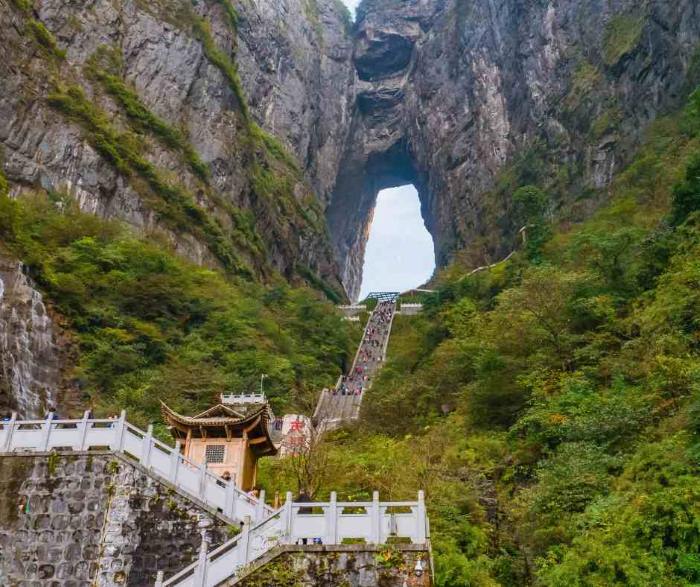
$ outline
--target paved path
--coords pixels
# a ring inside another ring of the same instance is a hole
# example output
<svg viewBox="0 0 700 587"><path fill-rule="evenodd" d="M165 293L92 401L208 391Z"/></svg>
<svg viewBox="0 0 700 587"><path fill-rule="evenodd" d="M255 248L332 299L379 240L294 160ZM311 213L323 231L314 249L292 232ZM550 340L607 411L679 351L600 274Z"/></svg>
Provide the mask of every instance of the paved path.
<svg viewBox="0 0 700 587"><path fill-rule="evenodd" d="M393 319L396 309L396 302L380 302L370 316L350 372L340 379L336 387L331 390L323 390L314 416L318 427L325 430L338 427L343 421L358 419L362 399L384 361Z"/></svg>

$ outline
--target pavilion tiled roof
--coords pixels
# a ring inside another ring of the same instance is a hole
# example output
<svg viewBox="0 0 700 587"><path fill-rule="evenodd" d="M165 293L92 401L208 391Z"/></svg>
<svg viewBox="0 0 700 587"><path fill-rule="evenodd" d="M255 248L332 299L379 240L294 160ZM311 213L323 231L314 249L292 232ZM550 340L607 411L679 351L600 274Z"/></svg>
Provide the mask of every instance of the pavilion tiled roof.
<svg viewBox="0 0 700 587"><path fill-rule="evenodd" d="M176 438L180 438L189 431L202 433L207 432L213 436L220 435L240 437L243 432L248 435L252 449L260 456L264 454L275 454L277 450L270 437L269 430L270 411L268 405L263 405L258 409L244 415L222 404L217 405L194 416L185 416L176 412L161 401L161 412L165 421L171 426L171 430Z"/></svg>

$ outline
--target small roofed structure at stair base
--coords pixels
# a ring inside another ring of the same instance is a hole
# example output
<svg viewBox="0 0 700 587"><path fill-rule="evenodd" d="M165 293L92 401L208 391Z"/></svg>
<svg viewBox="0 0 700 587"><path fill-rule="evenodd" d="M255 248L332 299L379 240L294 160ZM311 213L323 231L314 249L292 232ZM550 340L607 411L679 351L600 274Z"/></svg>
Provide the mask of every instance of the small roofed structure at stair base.
<svg viewBox="0 0 700 587"><path fill-rule="evenodd" d="M260 404L247 406L245 410L236 410L233 406L220 403L205 411L193 416L184 416L174 411L165 404L161 403L162 415L176 440L181 442L184 457L195 463L206 465L207 469L226 479L231 479L243 492L255 488L257 476L257 462L259 458L277 455L277 449L271 438L270 431L271 412L267 402Z"/></svg>

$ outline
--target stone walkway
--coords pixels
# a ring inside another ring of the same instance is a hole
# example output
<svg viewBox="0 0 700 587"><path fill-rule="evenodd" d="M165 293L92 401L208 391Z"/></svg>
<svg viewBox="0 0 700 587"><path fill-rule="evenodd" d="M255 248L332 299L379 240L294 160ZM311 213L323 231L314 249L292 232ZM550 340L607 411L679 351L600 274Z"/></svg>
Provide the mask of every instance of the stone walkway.
<svg viewBox="0 0 700 587"><path fill-rule="evenodd" d="M367 324L352 367L347 375L341 378L335 388L322 392L314 417L318 427L325 430L336 428L343 422L358 419L362 398L369 388L376 374L384 362L393 319L396 309L396 302L380 302L370 316Z"/></svg>

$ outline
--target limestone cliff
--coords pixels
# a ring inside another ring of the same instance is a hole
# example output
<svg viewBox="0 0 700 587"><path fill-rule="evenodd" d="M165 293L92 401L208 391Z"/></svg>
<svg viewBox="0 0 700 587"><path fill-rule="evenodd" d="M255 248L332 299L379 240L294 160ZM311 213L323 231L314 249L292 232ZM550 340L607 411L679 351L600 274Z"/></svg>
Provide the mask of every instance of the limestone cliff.
<svg viewBox="0 0 700 587"><path fill-rule="evenodd" d="M333 256L314 189L322 197L331 190L345 137L342 120L348 119L351 44L342 12L333 0L256 0L231 4L228 0L199 2L171 0L149 3L128 0L69 3L51 0L0 0L0 20L3 24L0 72L4 92L0 99L0 144L4 170L15 196L38 189L71 196L84 210L124 220L143 230L163 233L181 253L196 261L264 277L276 270L289 279L310 272L337 285ZM258 124L277 137L263 133Z"/></svg>
<svg viewBox="0 0 700 587"><path fill-rule="evenodd" d="M73 200L84 210L120 219L168 241L187 258L264 280L278 273L291 280L322 280L354 297L359 290L366 238L378 190L413 181L419 190L425 222L433 236L440 266L465 249L475 264L496 257L509 247L517 227L510 212L510 195L520 185L539 182L554 196L553 214L573 220L585 216L604 196L604 189L634 149L645 128L660 113L677 105L699 75L700 8L696 0L540 0L363 0L355 25L346 20L338 0L162 0L145 4L136 0L96 0L88 5L54 0L0 0L3 39L0 49L0 161L14 198L43 190L60 202Z"/></svg>
<svg viewBox="0 0 700 587"><path fill-rule="evenodd" d="M568 0L528 2L517 0L364 0L359 11L355 36L356 98L351 132L328 217L342 269L343 280L352 298L358 293L368 224L378 189L411 182L419 189L425 223L434 237L438 263L443 266L458 250L468 247L475 264L496 257L510 246L509 239L515 231L509 208L511 190L526 183L543 183L555 197L555 214L575 219L591 211L604 188L625 162L649 123L660 113L677 105L698 75L700 27L700 7L695 0Z"/></svg>

